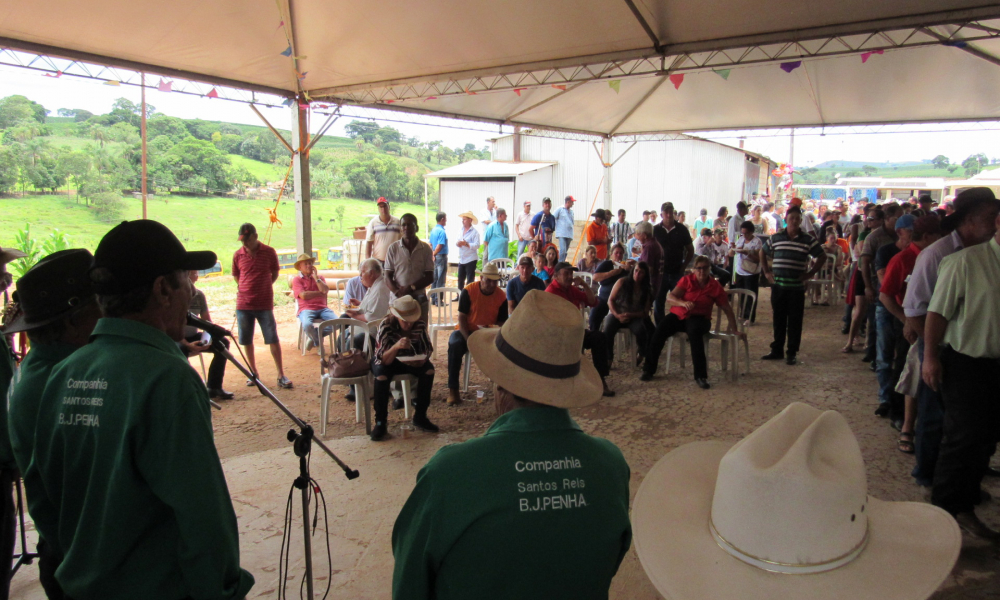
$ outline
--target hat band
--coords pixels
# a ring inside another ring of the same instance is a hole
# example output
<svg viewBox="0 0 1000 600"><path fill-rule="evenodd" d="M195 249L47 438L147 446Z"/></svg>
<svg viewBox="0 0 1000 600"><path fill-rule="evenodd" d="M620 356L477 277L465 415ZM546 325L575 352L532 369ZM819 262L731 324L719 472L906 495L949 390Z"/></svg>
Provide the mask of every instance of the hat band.
<svg viewBox="0 0 1000 600"><path fill-rule="evenodd" d="M709 527L713 537L721 548L734 557L750 565L770 572L782 574L814 574L833 570L851 562L864 550L869 538L869 528L867 522L863 538L856 546L846 553L830 560L817 563L783 563L765 559L749 554L733 545L720 534L714 525L714 521L710 518Z"/></svg>
<svg viewBox="0 0 1000 600"><path fill-rule="evenodd" d="M508 343L503 337L502 332L498 332L495 343L498 351L515 365L530 372L544 377L556 379L567 379L577 376L580 371L580 361L566 365L556 365L537 360L522 353Z"/></svg>

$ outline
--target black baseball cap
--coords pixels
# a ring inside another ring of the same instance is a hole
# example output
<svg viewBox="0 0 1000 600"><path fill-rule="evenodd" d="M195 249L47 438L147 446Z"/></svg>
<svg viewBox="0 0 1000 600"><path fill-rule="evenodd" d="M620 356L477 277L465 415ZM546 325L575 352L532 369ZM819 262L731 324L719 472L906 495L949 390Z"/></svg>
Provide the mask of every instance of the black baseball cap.
<svg viewBox="0 0 1000 600"><path fill-rule="evenodd" d="M555 265L553 273L557 273L565 269L569 269L574 271L576 270L571 263L564 261L558 263Z"/></svg>
<svg viewBox="0 0 1000 600"><path fill-rule="evenodd" d="M93 266L89 273L97 294L120 294L152 283L157 277L181 270L202 270L210 268L217 262L216 253L209 251L187 251L175 235L163 224L150 220L124 221L106 234L96 249Z"/></svg>
<svg viewBox="0 0 1000 600"><path fill-rule="evenodd" d="M2 331L6 334L31 330L54 322L86 306L94 300L93 285L87 275L92 265L93 257L87 249L68 249L51 254L40 260L19 279L13 297L19 310Z"/></svg>
<svg viewBox="0 0 1000 600"><path fill-rule="evenodd" d="M243 242L244 236L252 235L257 233L255 226L251 223L245 223L240 226L238 233L238 240Z"/></svg>

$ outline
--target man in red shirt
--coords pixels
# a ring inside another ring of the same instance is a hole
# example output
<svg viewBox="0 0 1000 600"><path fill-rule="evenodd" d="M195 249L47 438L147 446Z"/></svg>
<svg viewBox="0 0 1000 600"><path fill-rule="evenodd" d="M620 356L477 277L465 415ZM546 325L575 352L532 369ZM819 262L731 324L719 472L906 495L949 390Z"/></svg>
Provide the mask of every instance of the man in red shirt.
<svg viewBox="0 0 1000 600"><path fill-rule="evenodd" d="M264 341L268 345L278 372L278 388L290 389L294 386L283 373L281 349L273 313L273 283L277 280L279 269L277 254L273 248L260 242L254 225L250 223L244 223L239 230L238 238L243 245L234 254L232 264L232 274L238 285L237 298L237 319L239 327L239 344L243 346L251 372L257 374L253 342L255 322L260 323ZM248 388L254 385L251 380L247 380Z"/></svg>
<svg viewBox="0 0 1000 600"><path fill-rule="evenodd" d="M548 286L545 291L561 297L571 303L579 309L583 306L592 307L596 306L598 301L590 285L584 282L583 278L573 276L574 268L569 262L560 262L554 267L553 281ZM585 330L583 349L591 349L594 367L601 376L604 396L614 396L615 392L610 389L606 381L609 371L609 361L607 340L602 332Z"/></svg>
<svg viewBox="0 0 1000 600"><path fill-rule="evenodd" d="M737 327L735 315L729 303L727 294L722 285L711 276L711 260L705 256L697 256L694 263L694 272L681 278L677 285L665 298L671 307L670 312L659 322L647 348L643 373L639 378L643 381L650 381L658 368L659 358L667 339L680 332L686 332L690 346L696 384L703 389L709 389L706 355L704 345L704 337L710 331L712 311L717 304L725 313L729 322L728 333L743 337Z"/></svg>
<svg viewBox="0 0 1000 600"><path fill-rule="evenodd" d="M297 317L308 337L307 349L311 346L319 346L319 341L318 333L313 325L320 322L337 318L336 314L327 305L329 289L324 278L320 277L314 263L314 258L307 253L298 254L294 267L300 272L293 279L291 284L293 295L297 302ZM330 327L322 334L328 336Z"/></svg>

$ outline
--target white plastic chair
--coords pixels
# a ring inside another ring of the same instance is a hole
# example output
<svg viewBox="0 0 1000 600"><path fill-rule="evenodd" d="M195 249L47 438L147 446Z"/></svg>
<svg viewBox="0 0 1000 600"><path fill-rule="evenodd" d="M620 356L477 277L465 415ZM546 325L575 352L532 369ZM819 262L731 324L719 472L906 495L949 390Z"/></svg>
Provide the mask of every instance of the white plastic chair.
<svg viewBox="0 0 1000 600"><path fill-rule="evenodd" d="M727 332L723 325L723 313L721 307L716 307L714 324L706 339L706 354L708 354L708 348L710 340L720 340L720 357L723 371L729 371L729 378L734 381L739 377L739 348L740 338ZM746 336L742 338L746 367L746 374L750 373L750 356L748 335L748 321L743 319L740 315L745 314L747 308L752 312L757 300L756 294L752 291L738 288L727 291L730 304L737 317L737 328Z"/></svg>
<svg viewBox="0 0 1000 600"><path fill-rule="evenodd" d="M368 323L352 319L338 318L322 322L319 326L321 331L330 328L333 333L320 339L319 351L322 371L321 380L322 385L321 402L321 435L325 435L327 426L329 398L331 387L335 385L353 386L355 395L356 413L356 422L360 422L362 406L364 411L367 434L371 432L370 384L371 372L356 377L344 378L333 377L329 372L328 368L323 366L327 356L353 348L353 334L360 333L364 335L364 339L362 351L369 357L373 347Z"/></svg>
<svg viewBox="0 0 1000 600"><path fill-rule="evenodd" d="M839 252L835 254L826 253L826 261L821 270L810 280L806 282L807 288L807 292L811 292L819 288L821 303L826 297L826 301L832 303L834 299L834 291L836 283L834 274L837 268L839 257Z"/></svg>
<svg viewBox="0 0 1000 600"><path fill-rule="evenodd" d="M349 279L343 278L338 279L334 279L327 283L331 291L335 293L335 297L334 299L335 305L340 307L334 310L340 314L342 314L346 309L345 303L346 289L346 284Z"/></svg>
<svg viewBox="0 0 1000 600"><path fill-rule="evenodd" d="M626 365L634 367L638 348L636 339L629 328L623 327L617 331L615 342L616 353L618 358L624 361Z"/></svg>
<svg viewBox="0 0 1000 600"><path fill-rule="evenodd" d="M441 331L454 331L458 325L457 312L457 300L461 294L461 289L445 287L443 288L434 288L428 291L428 300L432 314L431 323L428 323L428 332L435 354L439 345L437 341L437 333ZM437 300L437 306L434 305Z"/></svg>

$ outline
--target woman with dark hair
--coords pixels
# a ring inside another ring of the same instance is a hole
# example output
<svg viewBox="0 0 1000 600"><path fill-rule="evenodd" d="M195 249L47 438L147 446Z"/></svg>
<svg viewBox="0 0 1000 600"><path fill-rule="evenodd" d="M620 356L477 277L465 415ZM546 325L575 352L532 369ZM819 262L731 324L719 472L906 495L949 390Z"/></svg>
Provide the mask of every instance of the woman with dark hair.
<svg viewBox="0 0 1000 600"><path fill-rule="evenodd" d="M724 206L719 209L718 213L718 217L713 221L712 229L720 229L727 230L728 226L728 208ZM729 240L729 243L733 243L733 240Z"/></svg>
<svg viewBox="0 0 1000 600"><path fill-rule="evenodd" d="M559 253L558 249L554 245L550 244L545 247L544 255L545 263L543 268L550 278L554 276L554 270L559 261L558 259Z"/></svg>
<svg viewBox="0 0 1000 600"><path fill-rule="evenodd" d="M608 300L609 313L604 320L603 329L608 345L608 354L613 360L615 337L620 328L627 328L635 335L638 347L637 366L640 365L644 356L649 334L652 328L650 313L653 298L648 264L643 261L638 263L632 271L631 277L622 277L615 283Z"/></svg>

